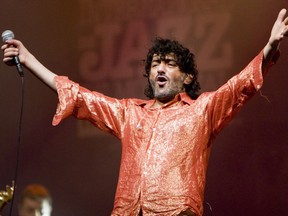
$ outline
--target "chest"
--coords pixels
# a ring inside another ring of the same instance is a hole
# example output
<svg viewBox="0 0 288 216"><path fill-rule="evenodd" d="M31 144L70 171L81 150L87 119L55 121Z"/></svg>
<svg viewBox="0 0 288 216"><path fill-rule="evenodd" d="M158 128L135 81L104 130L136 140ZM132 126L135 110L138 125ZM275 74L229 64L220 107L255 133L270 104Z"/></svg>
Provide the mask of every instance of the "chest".
<svg viewBox="0 0 288 216"><path fill-rule="evenodd" d="M155 143L159 143L159 142L163 145L171 143L176 143L181 144L190 143L194 140L209 134L209 122L207 114L204 107L190 106L184 106L171 108L152 110L140 109L134 111L128 120L126 127L127 127L127 131L130 131L129 136L131 141L135 142L148 143L152 142Z"/></svg>

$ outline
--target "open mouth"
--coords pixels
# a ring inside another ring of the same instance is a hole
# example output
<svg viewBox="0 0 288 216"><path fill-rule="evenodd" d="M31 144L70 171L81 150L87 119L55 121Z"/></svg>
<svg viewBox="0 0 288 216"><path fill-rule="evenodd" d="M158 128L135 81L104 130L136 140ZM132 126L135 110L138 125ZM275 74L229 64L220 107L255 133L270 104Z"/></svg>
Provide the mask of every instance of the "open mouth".
<svg viewBox="0 0 288 216"><path fill-rule="evenodd" d="M159 86L162 87L167 83L168 79L165 75L159 75L156 77L156 81Z"/></svg>

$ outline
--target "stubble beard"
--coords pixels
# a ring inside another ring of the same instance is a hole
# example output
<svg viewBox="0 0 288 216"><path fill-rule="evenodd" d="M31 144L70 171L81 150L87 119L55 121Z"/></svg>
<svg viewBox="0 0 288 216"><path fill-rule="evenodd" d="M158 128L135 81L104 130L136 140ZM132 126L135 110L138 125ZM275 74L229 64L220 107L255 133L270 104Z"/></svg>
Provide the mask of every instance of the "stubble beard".
<svg viewBox="0 0 288 216"><path fill-rule="evenodd" d="M174 99L176 95L182 92L183 92L183 87L180 87L176 85L171 85L173 86L168 85L168 83L163 87L155 86L158 85L154 83L152 84L151 82L151 86L153 90L154 98L162 103L167 103Z"/></svg>

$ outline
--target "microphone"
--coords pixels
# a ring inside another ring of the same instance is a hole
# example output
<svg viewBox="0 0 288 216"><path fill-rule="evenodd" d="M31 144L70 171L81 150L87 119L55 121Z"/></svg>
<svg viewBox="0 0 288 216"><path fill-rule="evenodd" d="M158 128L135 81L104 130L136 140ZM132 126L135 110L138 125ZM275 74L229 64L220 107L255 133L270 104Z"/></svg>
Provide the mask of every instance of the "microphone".
<svg viewBox="0 0 288 216"><path fill-rule="evenodd" d="M14 56L13 59L14 63L16 66L18 72L21 77L25 76L24 75L23 69L18 56ZM7 30L3 32L2 35L2 39L5 44L7 40L14 39L15 36L13 32L9 30Z"/></svg>

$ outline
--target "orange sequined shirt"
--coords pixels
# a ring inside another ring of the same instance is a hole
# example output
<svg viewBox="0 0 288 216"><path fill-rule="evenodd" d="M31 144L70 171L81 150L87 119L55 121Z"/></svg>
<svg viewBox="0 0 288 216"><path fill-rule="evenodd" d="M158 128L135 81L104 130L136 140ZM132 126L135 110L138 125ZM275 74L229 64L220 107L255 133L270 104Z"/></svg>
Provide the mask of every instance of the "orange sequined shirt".
<svg viewBox="0 0 288 216"><path fill-rule="evenodd" d="M185 93L180 94L172 101L161 108L151 109L154 100L124 99L117 99L105 96L99 93L88 90L71 81L66 77L56 77L57 88L59 99L58 108L53 120L53 125L57 125L64 118L73 115L80 119L87 119L99 129L110 133L119 138L122 144L122 156L118 183L112 215L131 216L138 216L141 208L144 215L163 216L178 215L181 211L189 209L200 216L203 212L203 198L206 170L212 142L221 129L231 120L234 115L243 105L262 85L263 79L261 70L263 50L242 72L232 78L216 91L201 94L197 100L193 100Z"/></svg>

